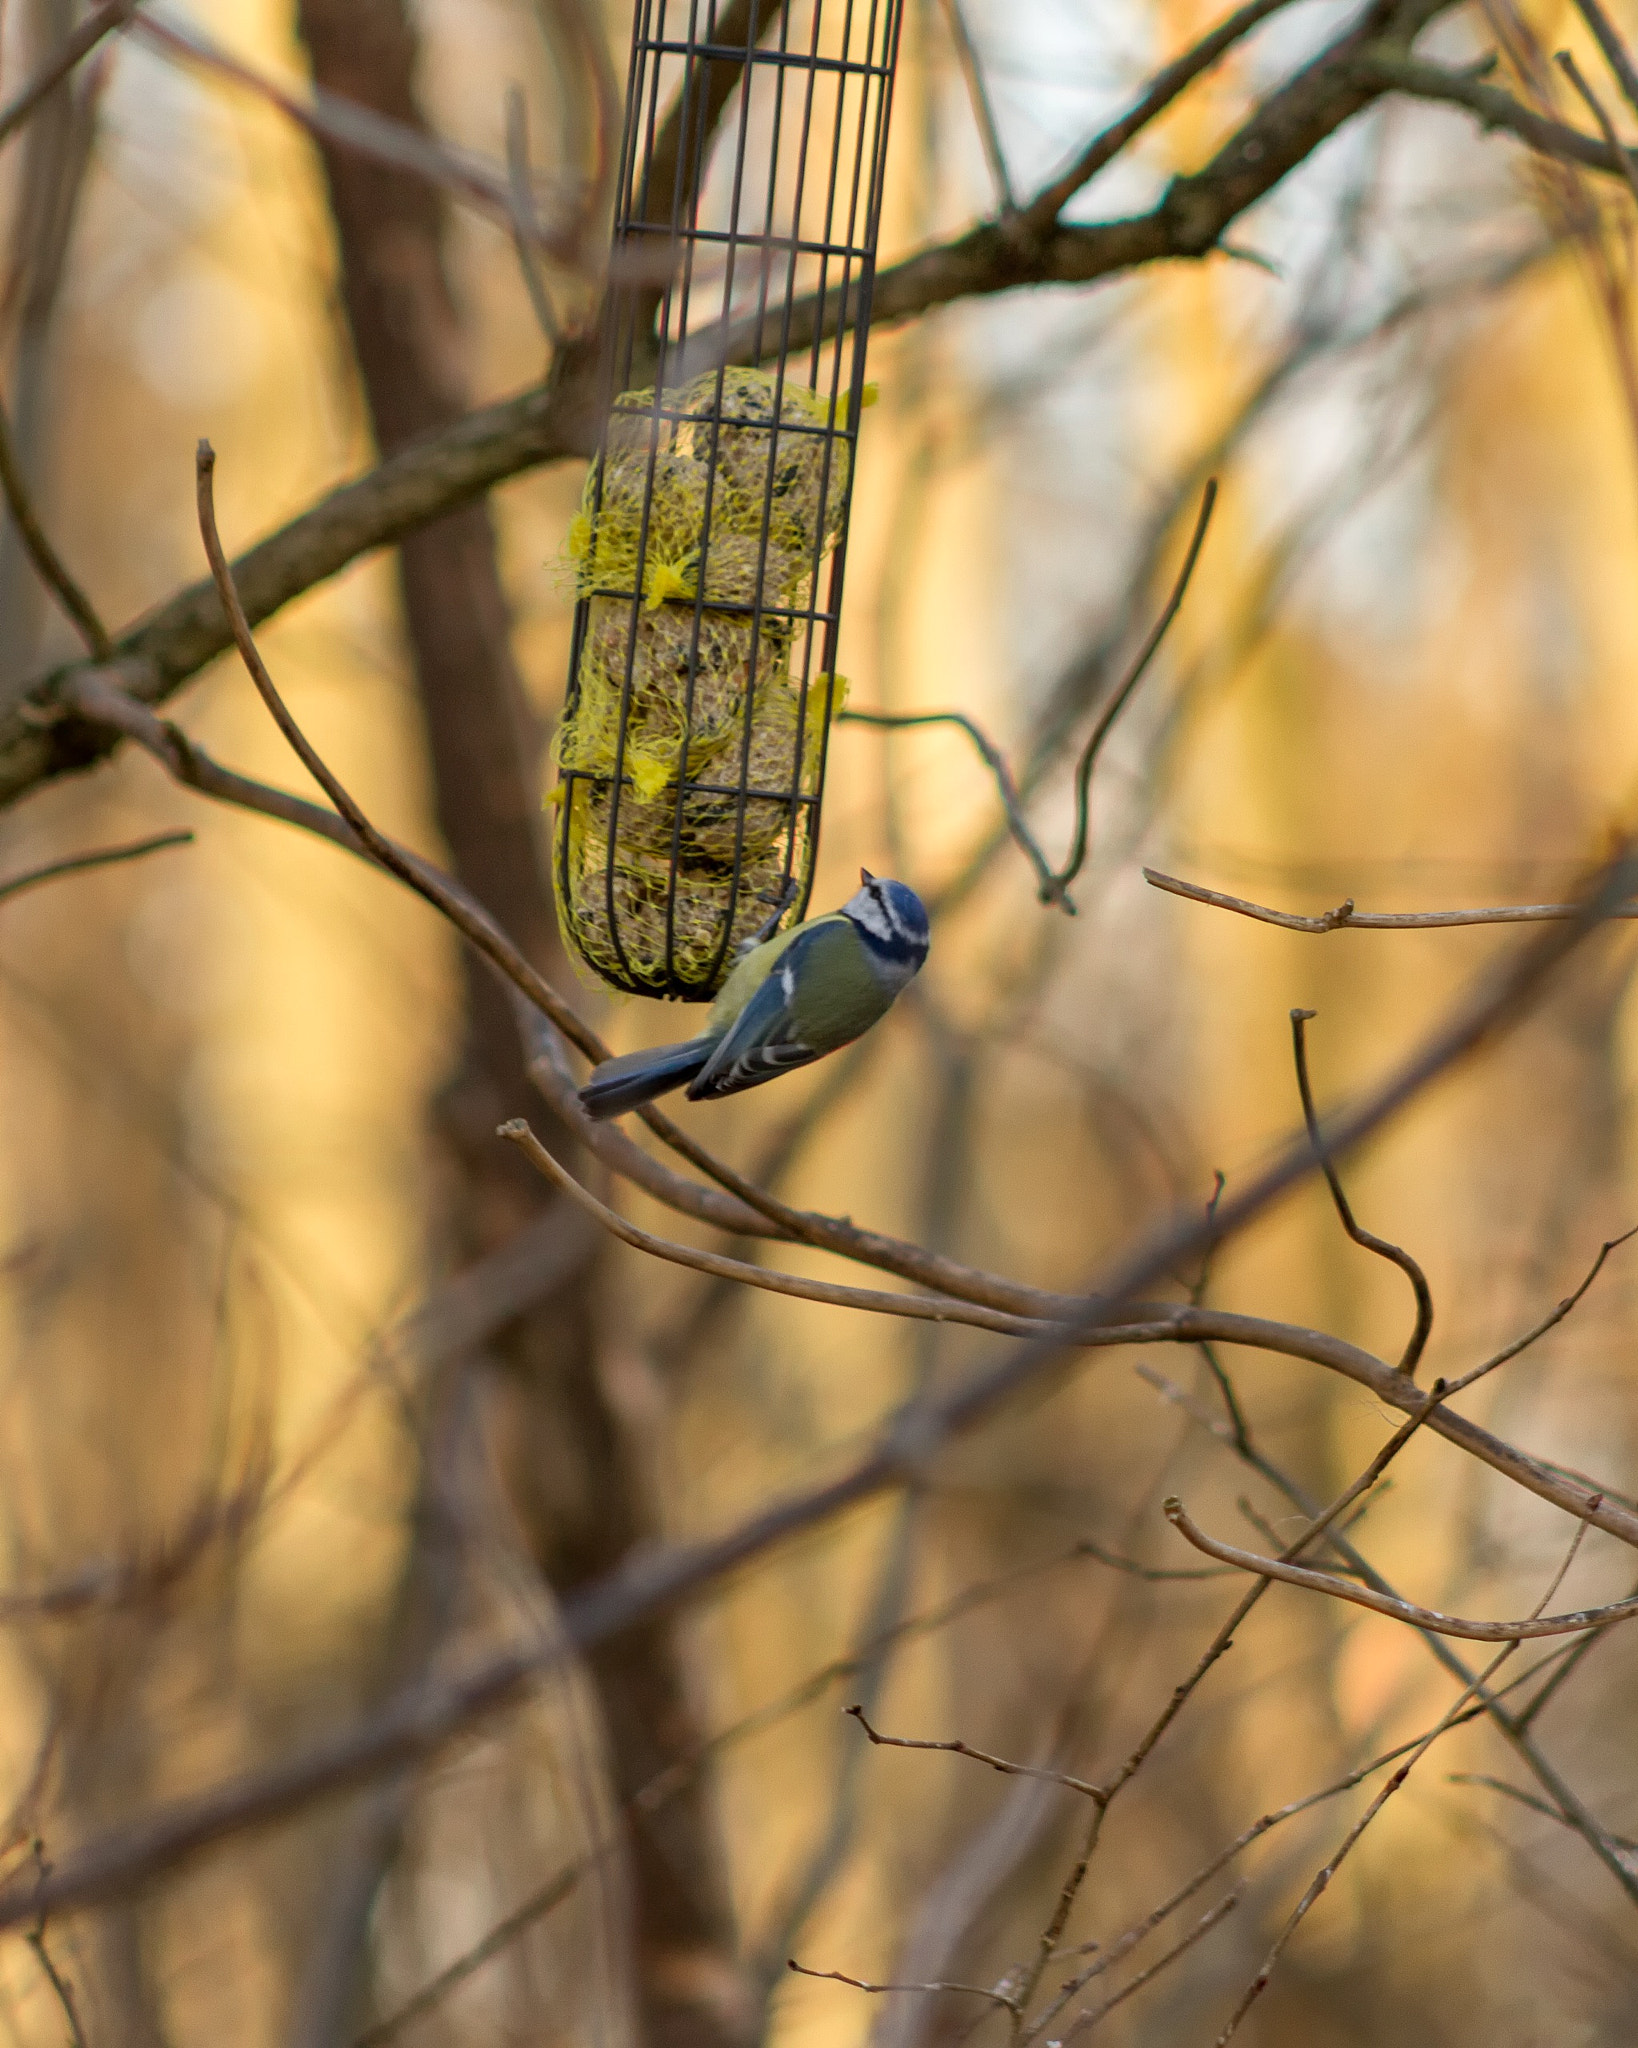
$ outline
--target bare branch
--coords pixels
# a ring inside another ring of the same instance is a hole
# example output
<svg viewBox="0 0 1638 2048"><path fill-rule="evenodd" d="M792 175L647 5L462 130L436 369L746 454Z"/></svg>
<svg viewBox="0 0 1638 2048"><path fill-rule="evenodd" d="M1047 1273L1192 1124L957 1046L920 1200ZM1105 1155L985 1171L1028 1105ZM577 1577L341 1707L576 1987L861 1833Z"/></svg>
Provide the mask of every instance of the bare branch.
<svg viewBox="0 0 1638 2048"><path fill-rule="evenodd" d="M1515 1621L1488 1622L1452 1616L1377 1592L1354 1581L1243 1550L1210 1537L1197 1527L1174 1495L1163 1504L1167 1518L1188 1541L1205 1554L1259 1576L1326 1593L1432 1633L1479 1641L1508 1643L1605 1628L1638 1615L1638 1595L1601 1607Z"/></svg>
<svg viewBox="0 0 1638 2048"><path fill-rule="evenodd" d="M47 1916L42 1911L36 1923L27 1933L26 1938L48 1982L67 2026L71 2048L86 2048L85 2036L70 1984L54 1962L46 1943ZM45 1857L43 1842L37 1837L32 1845L34 1865L40 1881L44 1881L51 1868Z"/></svg>
<svg viewBox="0 0 1638 2048"><path fill-rule="evenodd" d="M1565 1815L1552 1803L1506 1781L1488 1774L1454 1772L1447 1774L1447 1783L1481 1786L1504 1795L1530 1810L1563 1825L1568 1825ZM1638 1841L1612 1833L1608 1838L1614 1847L1629 1855L1638 1855Z"/></svg>
<svg viewBox="0 0 1638 2048"><path fill-rule="evenodd" d="M1638 177L1631 154L1622 145L1608 111L1568 50L1559 50L1554 60L1592 114L1609 149L1619 165L1621 174L1632 196L1638 200Z"/></svg>
<svg viewBox="0 0 1638 2048"><path fill-rule="evenodd" d="M1377 1793L1336 1850L1305 1890L1217 2041L1216 2048L1224 2048L1267 1985L1280 1955L1350 1852L1389 1799L1401 1788L1416 1764L1440 1736L1461 1721L1469 1698L1484 1697L1491 1678L1504 1662L1518 1651L1518 1640L1513 1640L1467 1685L1436 1727L1424 1738ZM1576 1558L1585 1535L1584 1524L1577 1529L1563 1561L1538 1604L1537 1613L1552 1598Z"/></svg>
<svg viewBox="0 0 1638 2048"><path fill-rule="evenodd" d="M515 1119L500 1126L497 1134L517 1146L537 1169L613 1235L626 1244L686 1268L796 1299L931 1322L966 1324L1007 1336L1038 1335L1050 1325L937 1297L897 1294L808 1280L726 1256L706 1252L658 1237L627 1221L584 1189L541 1143L525 1120Z"/></svg>
<svg viewBox="0 0 1638 2048"><path fill-rule="evenodd" d="M1237 1892L1230 1894L1204 1915L1200 1921L1170 1949L1119 1990L1095 2006L1076 2015L1062 2033L1061 2040L1065 2043L1095 2026L1110 2012L1123 2003L1184 1954L1221 1922L1239 1903L1241 1895Z"/></svg>
<svg viewBox="0 0 1638 2048"><path fill-rule="evenodd" d="M1475 925L1528 923L1563 920L1576 915L1575 903L1504 906L1466 910L1401 913L1358 913L1351 897L1335 908L1312 917L1279 911L1144 867L1142 874L1151 886L1180 897L1230 911L1288 930L1319 934L1344 929L1373 930L1433 929ZM1638 917L1638 903L1626 903L1611 910L1612 919Z"/></svg>
<svg viewBox="0 0 1638 2048"><path fill-rule="evenodd" d="M791 1973L818 1980L835 1981L869 1994L904 1992L935 1994L947 1992L967 1994L988 2000L1010 2012L1017 2012L1016 2001L1003 1992L991 1988L948 1981L925 1983L878 1983L866 1981L839 1971L814 1969L803 1965L794 1958L788 1958L786 1967Z"/></svg>
<svg viewBox="0 0 1638 2048"><path fill-rule="evenodd" d="M857 1721L872 1745L902 1749L941 1752L974 1760L1003 1775L1030 1778L1072 1790L1100 1804L1105 1803L1106 1795L1100 1787L1080 1778L1044 1767L1024 1765L975 1748L960 1740L940 1740L905 1738L887 1735L873 1727L861 1706L853 1704L843 1711Z"/></svg>
<svg viewBox="0 0 1638 2048"><path fill-rule="evenodd" d="M1062 869L1052 869L1024 817L1017 786L999 750L968 715L953 711L901 714L844 708L838 719L887 728L904 728L951 722L967 732L995 776L1010 832L1037 872L1039 901L1044 905L1056 902L1071 916L1077 912L1067 888L1083 868L1088 848L1090 779L1098 755L1115 722L1141 680L1179 610L1200 555L1217 497L1217 481L1207 480L1194 530L1167 602L1123 678L1102 709L1080 755L1075 772L1075 825L1070 849Z"/></svg>
<svg viewBox="0 0 1638 2048"><path fill-rule="evenodd" d="M528 230L531 196L526 104L521 88L514 84L507 90L505 115L508 177L513 245L519 268L537 322L548 345L555 348L561 341L561 330L536 250Z"/></svg>
<svg viewBox="0 0 1638 2048"><path fill-rule="evenodd" d="M1508 132L1544 157L1626 178L1632 152L1530 109L1504 89L1487 84L1470 70L1453 70L1432 62L1377 48L1368 53L1361 66L1365 75L1375 80L1380 90L1397 92L1421 100L1457 106L1474 115L1483 129Z"/></svg>

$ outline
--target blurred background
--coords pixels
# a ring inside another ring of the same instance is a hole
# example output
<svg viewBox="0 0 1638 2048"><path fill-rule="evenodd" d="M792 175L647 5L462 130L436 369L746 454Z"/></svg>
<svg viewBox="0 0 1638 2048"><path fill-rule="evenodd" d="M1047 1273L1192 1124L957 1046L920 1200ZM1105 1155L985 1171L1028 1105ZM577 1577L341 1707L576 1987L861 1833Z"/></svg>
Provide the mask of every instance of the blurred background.
<svg viewBox="0 0 1638 2048"><path fill-rule="evenodd" d="M1069 842L1073 751L1163 594L1207 474L1223 495L1183 614L1098 767L1077 916L1040 906L986 770L958 730L836 730L815 904L841 901L861 861L910 881L938 907L931 963L885 1027L847 1055L744 1100L682 1112L690 1130L786 1195L1027 1281L1073 1289L1142 1225L1246 1175L1298 1118L1287 1011L1305 1005L1321 1104L1381 1074L1502 947L1505 930L1288 933L1157 892L1143 865L1280 908L1405 910L1561 899L1634 809L1635 443L1598 294L1522 152L1454 112L1388 100L1345 128L1233 229L1233 257L955 304L872 337L840 656L857 707L965 710L1016 765L1049 858ZM19 1601L0 1637L0 1754L14 1868L292 1749L416 1676L554 1630L554 1601L646 1539L709 1532L862 1446L903 1400L993 1357L999 1340L738 1292L599 1239L496 1156L499 1115L533 1114L506 1020L427 907L329 845L189 795L132 752L4 813L0 873L180 824L196 842L0 904L0 1529L15 1594L114 1569L113 1589L55 1614ZM1135 1571L1200 1567L1159 1513L1168 1492L1230 1540L1265 1549L1300 1528L1289 1493L1330 1499L1393 1426L1362 1391L1299 1361L1223 1353L1262 1470L1235 1454L1209 1363L1185 1350L1094 1353L895 1497L766 1558L671 1623L639 1630L416 1771L228 1841L135 1893L0 1945L0 2014L29 2048L70 2032L40 1947L68 1986L83 2048L166 2043L942 2043L1003 2035L1007 2017L970 1994L874 1994L786 1970L992 1987L1031 1960L1088 1822L1076 1793L949 1755L870 1747L857 1723L1107 1777L1198 1657L1242 1585ZM538 380L548 353L505 225L431 194L383 223L357 159L330 156L245 78L130 33L109 42L8 146L0 325L14 438L43 520L106 620L120 626L201 574L191 453L211 438L224 539L238 551L408 435ZM677 1012L574 983L541 885L546 746L566 687L572 595L562 553L585 465L557 462L300 598L258 636L295 715L377 824L461 872L619 1049L683 1034ZM1269 2044L1629 2042L1638 2023L1635 1902L1484 1720L1440 1742L1299 1930L1242 2038ZM1637 1216L1631 927L1586 946L1514 1037L1422 1100L1346 1170L1357 1214L1423 1261L1438 1305L1427 1370L1456 1374L1532 1325ZM1108 1944L1248 1827L1436 1722L1458 1690L1421 1639L1391 1621L1275 1587L1109 1817L1064 1942ZM408 90L449 142L504 163L507 90L521 88L537 163L560 161L585 113L550 13L519 0L217 1L159 15L290 94ZM1029 194L1216 17L1195 5L964 0L1012 190ZM1440 1442L1416 1442L1357 1536L1406 1597L1473 1614L1526 1612L1563 1554L1565 1521ZM1238 1910L1098 2026L1111 2042L1211 2043L1295 1900L1370 1795L1366 1785L1272 1829L1155 1939L1165 1946L1243 1877ZM1468 1412L1548 1461L1633 1485L1632 1250L1557 1331L1475 1393ZM999 200L945 6L906 0L882 259L959 232ZM1234 1242L1204 1279L1209 1301L1327 1329L1396 1359L1412 1316L1403 1276L1349 1243L1312 1187ZM1073 203L1084 220L1144 209L1348 18L1332 0L1299 0L1209 75ZM1531 1727L1623 1859L1637 1825L1635 1645L1619 1631L1597 1644ZM307 787L235 658L172 707L188 734L245 773ZM9 530L0 549L0 678L8 692L78 650ZM525 1234L516 1311L440 1334L441 1287ZM9 0L0 45L8 96L76 24L75 0ZM1558 1605L1620 1596L1631 1564L1595 1533ZM1487 47L1476 15L1434 31L1453 64ZM630 14L615 3L595 23L623 80ZM625 1188L626 1213L674 1236L691 1230ZM1541 40L1586 39L1567 9L1541 9Z"/></svg>

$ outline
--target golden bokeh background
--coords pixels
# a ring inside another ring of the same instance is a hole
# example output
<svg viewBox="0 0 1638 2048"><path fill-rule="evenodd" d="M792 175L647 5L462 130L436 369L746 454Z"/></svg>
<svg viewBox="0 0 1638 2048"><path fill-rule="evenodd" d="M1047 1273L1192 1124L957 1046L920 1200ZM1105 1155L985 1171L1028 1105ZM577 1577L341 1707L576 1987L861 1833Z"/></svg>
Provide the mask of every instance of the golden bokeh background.
<svg viewBox="0 0 1638 2048"><path fill-rule="evenodd" d="M1030 817L1054 858L1072 828L1068 754L1162 594L1207 470L1223 497L1180 622L1099 767L1077 917L1041 908L982 766L957 732L836 732L816 902L839 901L861 860L949 898L926 974L790 1150L786 1193L1023 1280L1074 1288L1149 1220L1247 1175L1296 1120L1287 1011L1306 1005L1322 1104L1381 1074L1514 939L1506 930L1296 935L1178 900L1144 884L1144 864L1284 909L1409 909L1558 899L1636 813L1638 469L1604 322L1513 147L1449 113L1393 102L1343 133L1235 232L1249 256L957 305L873 338L840 663L858 706L964 709L1039 779ZM190 796L131 753L5 813L3 872L180 823L196 843L0 905L0 1528L13 1589L175 1546L206 1504L254 1492L258 1510L152 1598L0 1633L1 1790L52 1854L337 1724L364 1694L411 1535L411 1354L390 1335L438 1273L425 1111L458 1042L456 951L426 906L328 845ZM972 2003L892 2004L782 1966L995 1983L1031 1955L1084 1821L1075 1797L951 1757L869 1749L841 1708L860 1698L886 1729L1106 1775L1192 1664L1238 1588L1145 1580L1070 1554L1081 1538L1152 1565L1195 1565L1158 1510L1175 1490L1204 1524L1259 1548L1238 1496L1289 1536L1292 1507L1222 1446L1213 1381L1193 1351L1096 1354L934 1464L923 1485L764 1559L687 1617L701 1727L728 1730L838 1658L856 1668L720 1751L715 1787L744 1949L781 2045L964 2039ZM266 99L126 37L109 61L59 295L42 322L10 310L13 406L43 516L105 617L122 624L200 574L192 447L214 442L222 532L236 551L372 461L315 152ZM1432 1752L1305 1923L1245 2038L1273 2045L1629 2041L1638 1969L1631 1901L1563 1827L1459 1773L1534 1783L1482 1722ZM1625 926L1586 947L1519 1031L1424 1098L1346 1169L1361 1221L1415 1249L1438 1303L1429 1369L1454 1374L1533 1323L1638 1214L1633 1168L1634 952ZM679 1535L712 1531L861 1447L907 1395L993 1356L997 1340L752 1295L610 1248L595 1281L604 1368ZM1277 1588L1107 1823L1072 1938L1107 1941L1251 1822L1436 1721L1454 1687L1408 1630ZM295 2040L301 1961L354 1808L330 1804L49 1929L92 2047ZM426 1768L366 1932L379 2018L611 1828L594 1701L565 1679ZM295 715L375 821L436 859L428 769L390 564L375 557L290 605L258 637ZM1359 1539L1408 1596L1461 1612L1524 1612L1563 1553L1564 1519L1427 1438L1404 1457ZM1210 10L969 7L1017 190L1031 191ZM585 1883L402 2038L623 2042L633 2026L618 1858L604 1854ZM1636 1454L1630 1250L1560 1330L1473 1397L1470 1413L1545 1458L1626 1487ZM1403 1276L1345 1242L1322 1189L1305 1189L1224 1252L1209 1298L1398 1353L1410 1312ZM1321 1805L1250 1852L1237 1913L1101 2029L1124 2042L1208 2042L1365 1795ZM994 202L941 7L911 0L894 121L883 257L957 231ZM547 49L523 0L427 0L417 10L428 115L456 143L501 158L505 88L522 83L540 136L557 120ZM583 471L560 463L493 496L518 664L548 725L566 681L570 602L560 551ZM1226 1354L1262 1452L1325 1500L1392 1426L1366 1395L1300 1361ZM1144 205L1325 33L1329 11L1299 7L1217 70L1077 204L1085 218ZM1600 1644L1538 1725L1543 1748L1616 1838L1638 1823L1631 1647ZM457 212L450 246L479 404L537 378L545 353L504 232ZM304 786L238 662L221 659L172 708L188 734L249 775ZM551 1630L553 1611L500 1510L475 1532L486 1596L458 1651ZM8 536L0 557L0 674L30 675L77 650ZM685 1121L747 1168L829 1084L825 1069ZM250 67L300 86L305 61L287 5L217 0L194 19ZM64 2017L27 1942L0 1946L0 2014L17 2042L60 2041ZM75 16L65 0L13 0L0 53L11 83ZM676 1012L579 991L619 1048L680 1034ZM1616 1544L1592 1537L1565 1600L1628 1591ZM877 1637L979 1586L969 1610L875 1655ZM1568 9L1542 10L1543 43L1583 36ZM677 1219L624 1190L638 1222L688 1237ZM0 166L20 206L23 148Z"/></svg>

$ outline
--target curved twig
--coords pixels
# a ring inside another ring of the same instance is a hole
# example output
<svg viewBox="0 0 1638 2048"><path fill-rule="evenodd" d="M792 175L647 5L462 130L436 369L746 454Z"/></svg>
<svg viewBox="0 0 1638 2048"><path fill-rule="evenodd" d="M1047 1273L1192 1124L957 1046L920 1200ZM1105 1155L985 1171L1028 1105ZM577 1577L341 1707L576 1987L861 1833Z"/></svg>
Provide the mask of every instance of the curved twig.
<svg viewBox="0 0 1638 2048"><path fill-rule="evenodd" d="M1036 871L1039 901L1045 906L1056 902L1071 916L1077 912L1067 888L1084 866L1089 844L1089 786L1096 759L1112 727L1141 680L1177 614L1195 570L1217 498L1218 484L1214 477L1206 483L1192 536L1168 600L1121 682L1106 702L1080 755L1075 772L1075 826L1068 855L1061 869L1053 869L1025 820L1017 784L1000 751L966 713L950 710L901 714L869 709L842 709L837 720L893 729L950 722L966 732L995 776L1011 834Z"/></svg>
<svg viewBox="0 0 1638 2048"><path fill-rule="evenodd" d="M55 860L0 882L0 902L54 879L143 858L149 854L175 846L194 843L195 835L190 829L179 829L156 834L134 842Z"/></svg>
<svg viewBox="0 0 1638 2048"><path fill-rule="evenodd" d="M1598 1630L1638 1616L1638 1595L1600 1607L1510 1621L1488 1622L1450 1615L1378 1592L1358 1582L1238 1548L1206 1535L1189 1517L1180 1500L1173 1496L1164 1501L1163 1512L1180 1534L1202 1553L1258 1577L1274 1579L1346 1600L1424 1631L1471 1640L1505 1643Z"/></svg>
<svg viewBox="0 0 1638 2048"><path fill-rule="evenodd" d="M542 1144L525 1119L518 1118L499 1125L498 1135L518 1147L542 1175L622 1242L680 1266L796 1299L937 1323L961 1323L1007 1336L1035 1336L1051 1330L1053 1325L1038 1319L1027 1319L941 1297L890 1293L800 1278L735 1258L707 1252L659 1237L629 1222L586 1190Z"/></svg>
<svg viewBox="0 0 1638 2048"><path fill-rule="evenodd" d="M207 558L239 652L265 704L291 747L329 797L356 838L378 862L437 908L487 960L576 1043L586 1035L582 1022L503 931L435 870L409 856L376 828L311 745L288 710L259 654L217 530L213 499L214 449L202 439L196 453L197 502L200 527Z"/></svg>
<svg viewBox="0 0 1638 2048"><path fill-rule="evenodd" d="M39 517L19 463L7 415L0 406L0 485L20 538L34 568L76 628L93 659L106 662L113 653L113 641L95 609L54 548Z"/></svg>
<svg viewBox="0 0 1638 2048"><path fill-rule="evenodd" d="M1413 1377L1430 1333L1435 1310L1425 1272L1413 1256L1400 1247L1358 1225L1324 1144L1314 1104L1306 1055L1305 1023L1318 1013L1298 1008L1290 1011L1296 1072L1306 1128L1345 1231L1354 1242L1401 1268L1412 1285L1417 1310L1414 1328L1399 1362L1399 1371Z"/></svg>

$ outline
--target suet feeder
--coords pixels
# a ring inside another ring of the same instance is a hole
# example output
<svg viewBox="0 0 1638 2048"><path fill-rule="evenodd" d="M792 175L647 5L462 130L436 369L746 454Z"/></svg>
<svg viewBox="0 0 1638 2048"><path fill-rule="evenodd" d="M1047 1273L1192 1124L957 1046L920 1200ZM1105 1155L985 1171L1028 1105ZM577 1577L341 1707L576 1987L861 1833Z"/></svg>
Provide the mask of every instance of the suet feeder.
<svg viewBox="0 0 1638 2048"><path fill-rule="evenodd" d="M830 722L841 703L835 653L858 419L870 396L863 376L901 0L637 0L601 357L607 424L568 543L577 592L570 685L558 738L554 871L563 928L581 958L603 981L635 994L707 1001L721 985L743 940L805 914L812 883Z"/></svg>

